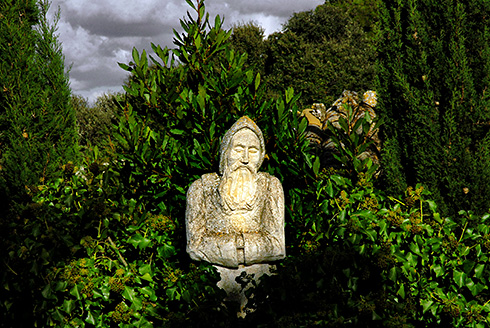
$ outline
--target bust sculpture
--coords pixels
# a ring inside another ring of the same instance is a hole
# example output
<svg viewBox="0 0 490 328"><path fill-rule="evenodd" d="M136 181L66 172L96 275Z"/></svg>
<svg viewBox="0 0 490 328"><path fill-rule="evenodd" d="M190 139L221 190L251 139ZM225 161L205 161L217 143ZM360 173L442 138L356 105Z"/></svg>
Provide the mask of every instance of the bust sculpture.
<svg viewBox="0 0 490 328"><path fill-rule="evenodd" d="M264 172L258 172L265 155L265 145L262 132L252 120L246 116L239 119L226 133L220 146L219 174L215 173L205 174L191 185L187 193L186 223L187 241L187 251L192 259L206 261L219 266L234 269L240 267L279 260L285 258L284 215L284 195L282 186L278 179Z"/></svg>

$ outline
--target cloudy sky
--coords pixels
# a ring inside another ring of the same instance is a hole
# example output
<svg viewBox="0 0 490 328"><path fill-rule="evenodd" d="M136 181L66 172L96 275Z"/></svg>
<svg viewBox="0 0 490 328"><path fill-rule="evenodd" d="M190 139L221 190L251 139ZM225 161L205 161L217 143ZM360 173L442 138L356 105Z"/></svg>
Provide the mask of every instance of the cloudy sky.
<svg viewBox="0 0 490 328"><path fill-rule="evenodd" d="M190 8L184 0L52 0L50 11L51 16L59 7L61 15L58 25L58 33L65 57L65 65L71 66L70 77L71 87L74 93L94 101L99 94L122 91L122 86L127 74L116 63L130 63L132 47L136 47L139 51L151 49L151 42L172 48L173 30L181 31L179 20L184 17ZM266 34L281 30L282 26L293 13L310 10L325 2L325 0L206 0L206 8L212 20L217 15L225 18L225 27L229 28L235 23L254 21L265 29Z"/></svg>

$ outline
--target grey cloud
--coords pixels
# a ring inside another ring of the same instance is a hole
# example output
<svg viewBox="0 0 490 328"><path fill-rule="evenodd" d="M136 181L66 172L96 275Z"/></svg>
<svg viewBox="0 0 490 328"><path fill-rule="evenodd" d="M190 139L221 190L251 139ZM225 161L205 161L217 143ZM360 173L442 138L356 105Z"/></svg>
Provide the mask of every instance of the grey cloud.
<svg viewBox="0 0 490 328"><path fill-rule="evenodd" d="M132 48L136 47L140 52L144 49L151 51L151 42L166 47L173 48L173 28L181 33L182 29L179 20L185 17L187 11L193 12L184 0L142 0L138 1L124 0L53 0L50 12L54 13L59 6L61 10L61 19L58 32L62 43L66 66L73 64L70 74L73 92L87 96L91 101L106 88L108 90L121 90L127 74L117 65L117 61L127 63L131 60L130 56ZM269 34L280 29L282 24L295 12L310 10L323 3L323 0L206 0L206 7L212 21L218 13L225 21L225 28L229 28L236 23L254 21L264 27Z"/></svg>
<svg viewBox="0 0 490 328"><path fill-rule="evenodd" d="M92 89L97 87L109 85L122 85L127 75L127 73L116 65L112 68L105 67L104 69L96 68L86 71L73 70L70 74L71 77L82 83L83 87L88 89ZM110 74L107 73L110 72Z"/></svg>
<svg viewBox="0 0 490 328"><path fill-rule="evenodd" d="M128 21L121 20L116 17L107 16L103 14L96 14L98 15L91 16L84 19L75 19L69 23L75 28L80 26L90 32L91 34L110 37L121 37L125 36L129 37L136 36L155 36L162 32L161 29L161 25L156 21L147 21L147 20L127 22Z"/></svg>
<svg viewBox="0 0 490 328"><path fill-rule="evenodd" d="M223 14L235 12L242 15L251 14L266 14L272 16L277 16L286 19L290 17L294 13L313 9L324 2L320 0L250 0L246 1L240 0L215 0L206 2L207 9L220 14L220 10Z"/></svg>

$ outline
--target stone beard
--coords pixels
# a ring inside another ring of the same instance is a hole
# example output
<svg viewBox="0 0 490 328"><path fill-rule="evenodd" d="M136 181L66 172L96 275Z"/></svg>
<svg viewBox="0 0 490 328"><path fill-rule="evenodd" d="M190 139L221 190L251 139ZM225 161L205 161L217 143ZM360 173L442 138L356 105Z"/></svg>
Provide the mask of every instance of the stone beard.
<svg viewBox="0 0 490 328"><path fill-rule="evenodd" d="M240 264L249 265L274 261L285 257L284 223L284 196L282 186L278 179L266 173L258 171L265 154L264 140L261 132L254 122L247 117L243 117L236 122L226 134L221 145L220 154L220 175L213 173L204 175L192 184L187 193L186 223L187 235L187 251L193 260L204 260L214 264L230 268L237 268Z"/></svg>

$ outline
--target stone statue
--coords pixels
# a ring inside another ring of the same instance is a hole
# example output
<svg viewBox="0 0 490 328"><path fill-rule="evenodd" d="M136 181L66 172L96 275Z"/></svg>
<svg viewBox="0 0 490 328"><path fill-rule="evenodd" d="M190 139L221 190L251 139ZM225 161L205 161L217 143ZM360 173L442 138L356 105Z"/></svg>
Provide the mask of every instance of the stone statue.
<svg viewBox="0 0 490 328"><path fill-rule="evenodd" d="M278 179L264 172L258 172L265 155L265 146L262 132L249 117L241 117L225 134L220 147L219 175L215 173L205 174L191 185L187 193L186 223L187 239L187 251L192 259L206 261L219 266L233 269L283 259L285 255L284 214L284 195L282 186Z"/></svg>

